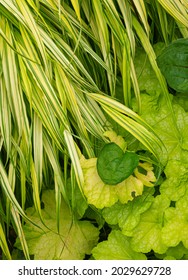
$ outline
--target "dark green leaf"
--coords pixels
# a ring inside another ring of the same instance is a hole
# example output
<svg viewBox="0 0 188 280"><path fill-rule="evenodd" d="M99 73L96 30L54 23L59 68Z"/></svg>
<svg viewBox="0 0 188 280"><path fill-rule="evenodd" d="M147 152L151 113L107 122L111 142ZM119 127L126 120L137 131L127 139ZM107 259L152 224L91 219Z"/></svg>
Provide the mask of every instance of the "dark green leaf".
<svg viewBox="0 0 188 280"><path fill-rule="evenodd" d="M121 182L130 176L139 163L139 159L138 155L132 152L126 152L124 153L120 147L114 143L109 143L104 146L100 153L98 157L97 164L97 170L99 175L103 182L107 183L105 184L113 185L117 184Z"/></svg>
<svg viewBox="0 0 188 280"><path fill-rule="evenodd" d="M179 92L186 93L188 93L188 39L184 38L186 39L179 39L170 44L169 46L165 48L161 55L157 58L157 62L160 69L170 87Z"/></svg>

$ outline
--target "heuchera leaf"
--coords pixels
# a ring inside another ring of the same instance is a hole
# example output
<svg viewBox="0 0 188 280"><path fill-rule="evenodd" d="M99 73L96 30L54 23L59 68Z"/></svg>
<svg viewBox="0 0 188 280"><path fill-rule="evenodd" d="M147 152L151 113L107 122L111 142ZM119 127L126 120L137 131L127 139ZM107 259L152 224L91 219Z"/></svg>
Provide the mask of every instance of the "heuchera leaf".
<svg viewBox="0 0 188 280"><path fill-rule="evenodd" d="M132 175L125 180L118 184L114 185L109 185L104 183L99 176L96 168L97 158L86 159L82 156L80 160L81 166L83 171L84 179L83 191L87 199L88 204L91 204L100 209L105 207L109 207L116 203L118 200L122 203L126 203L132 200L137 196L142 194L144 186L142 180ZM145 172L149 173L149 177L148 182L151 179L150 172L153 168L150 164L150 170ZM154 183L156 180L155 175L154 178ZM147 177L147 175L144 176ZM146 180L146 178L143 179ZM147 168L148 170L148 165Z"/></svg>
<svg viewBox="0 0 188 280"><path fill-rule="evenodd" d="M159 255L161 254L156 254L156 257L159 259L169 259L169 257L171 257L175 259L180 260L185 258L186 260L186 256L188 253L188 249L187 249L183 246L182 242L177 245L178 246L168 248L168 249L165 254Z"/></svg>
<svg viewBox="0 0 188 280"><path fill-rule="evenodd" d="M54 195L54 191L49 190L43 192L42 200L44 204L44 209L42 209L42 214L44 219L45 227L42 223L34 208L32 207L27 209L27 214L35 223L39 225L41 229L38 228L31 224L27 223L23 226L24 231L30 254L33 255L35 260L51 260L55 259L64 260L73 260L71 259L82 260L85 256L85 254L90 254L92 249L98 242L99 230L95 227L88 221L80 221L75 219L73 220L70 210L63 200L62 202L60 215L61 219L59 232L57 232L56 225L56 215ZM17 238L15 246L21 249L21 246L18 238Z"/></svg>
<svg viewBox="0 0 188 280"><path fill-rule="evenodd" d="M149 209L140 216L140 221L138 225L134 228L132 235L131 243L132 247L135 251L146 253L151 252L149 251L154 250L155 252L160 254L165 253L168 248L168 246L164 242L162 238L162 229L164 221L164 216L165 210L169 207L170 203L170 201L166 196L162 195L157 195L159 196L155 197L154 201Z"/></svg>
<svg viewBox="0 0 188 280"><path fill-rule="evenodd" d="M73 212L74 210L74 214L78 219L82 218L85 212L88 207L88 205L79 188L77 184L75 184L74 188L73 185L71 182L71 178L68 178L66 185L67 189L67 193L71 202L72 206L71 205L72 209L74 206ZM74 194L74 195L71 194L75 193Z"/></svg>
<svg viewBox="0 0 188 280"><path fill-rule="evenodd" d="M151 205L154 199L153 195L154 191L153 187L152 189L146 189L141 196L136 197L133 201L130 201L126 204L122 204L118 202L111 207L105 208L102 210L102 214L108 224L113 225L118 224L121 229L122 229L122 233L128 236L131 236L132 231L140 221L140 215L146 211Z"/></svg>
<svg viewBox="0 0 188 280"><path fill-rule="evenodd" d="M165 225L163 229L162 230L162 239L166 246L177 246L181 241L187 250L188 248L188 192L187 194L176 202L176 207L171 207L165 211Z"/></svg>
<svg viewBox="0 0 188 280"><path fill-rule="evenodd" d="M97 260L145 260L147 259L145 255L144 254L135 252L131 247L130 242L130 238L127 237L121 233L122 232L118 230L114 230L109 234L107 242L106 240L98 244L92 251L93 257Z"/></svg>
<svg viewBox="0 0 188 280"><path fill-rule="evenodd" d="M100 152L98 156L97 163L97 170L99 175L103 182L110 185L114 185L119 183L121 182L130 176L138 165L139 161L139 157L136 153L130 152L126 152L124 153L122 149L117 145L114 143L109 143L104 146Z"/></svg>
<svg viewBox="0 0 188 280"><path fill-rule="evenodd" d="M165 168L165 170L166 180L161 184L160 189L161 194L163 194L167 196L170 200L175 201L179 200L185 194L187 189L188 175L188 163L182 162L184 161L174 160L169 160Z"/></svg>
<svg viewBox="0 0 188 280"><path fill-rule="evenodd" d="M105 131L103 135L111 140L109 141L112 142L116 144L125 152L126 148L127 148L127 144L124 139L121 135L117 135L115 131L111 130L109 131Z"/></svg>
<svg viewBox="0 0 188 280"><path fill-rule="evenodd" d="M171 160L175 160L174 159L182 161L186 161L188 158L188 128L187 130L188 122L188 115L181 106L177 104L173 104L174 113L175 115L176 123L175 125L172 117L169 113L169 109L164 98L160 94L156 94L150 95L142 93L141 95L142 105L143 108L141 117L149 123L155 130L155 131L159 136L165 145L165 149L161 152L160 150L158 151L160 156L161 161L166 165L166 159ZM176 124L179 131L175 129ZM174 98L171 96L172 100Z"/></svg>

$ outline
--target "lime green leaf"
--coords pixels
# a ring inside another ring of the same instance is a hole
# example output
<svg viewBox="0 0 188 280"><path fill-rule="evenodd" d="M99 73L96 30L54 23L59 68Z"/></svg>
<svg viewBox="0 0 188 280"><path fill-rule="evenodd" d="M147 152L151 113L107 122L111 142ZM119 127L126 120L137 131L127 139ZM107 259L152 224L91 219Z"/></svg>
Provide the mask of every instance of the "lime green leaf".
<svg viewBox="0 0 188 280"><path fill-rule="evenodd" d="M88 207L85 212L84 217L85 218L90 220L95 221L96 224L97 222L98 228L103 230L104 228L103 229L105 222L104 218L103 218L100 210L95 208L96 207ZM103 232L106 234L104 230Z"/></svg>
<svg viewBox="0 0 188 280"><path fill-rule="evenodd" d="M27 209L27 215L37 224L42 228L42 230L28 223L26 223L23 227L29 250L29 254L34 255L34 259L42 259L47 260L58 259L62 259L66 260L71 259L83 259L86 254L90 254L92 249L96 244L98 240L99 232L97 228L93 226L90 222L86 221L79 221L73 218L69 209L63 200L62 202L60 212L61 219L60 223L59 232L57 232L55 202L54 195L55 197L54 191L45 191L42 196L42 200L44 204L44 209L42 209L42 214L44 218L44 222L46 226L42 224L40 219L33 207ZM21 248L18 238L15 245L19 248ZM50 246L46 246L46 244L50 244Z"/></svg>
<svg viewBox="0 0 188 280"><path fill-rule="evenodd" d="M76 185L76 180L73 178L68 178L66 183L67 191L69 198L71 202L71 208L74 209L74 215L79 215L76 217L81 218L82 218L85 212L88 207L88 205L79 188L77 184Z"/></svg>
<svg viewBox="0 0 188 280"><path fill-rule="evenodd" d="M154 201L149 209L141 215L139 224L135 227L133 231L131 243L132 247L135 251L147 253L153 250L157 253L161 254L166 252L164 251L166 251L168 247L167 246L164 242L162 238L162 233L161 231L163 226L164 220L164 214L165 210L169 207L170 203L169 199L167 198L163 195L158 195L154 200Z"/></svg>
<svg viewBox="0 0 188 280"><path fill-rule="evenodd" d="M188 163L182 162L184 161L174 160L170 160L167 164L165 170L166 180L161 184L160 189L161 194L163 194L167 196L170 200L175 201L179 200L185 193L187 189L188 173Z"/></svg>
<svg viewBox="0 0 188 280"><path fill-rule="evenodd" d="M98 174L96 165L97 163L97 158L86 159L82 156L80 161L83 172L84 178L83 191L87 199L88 204L92 204L96 207L101 209L105 207L109 207L116 203L118 200L122 203L126 203L133 200L137 196L141 195L143 191L144 185L142 178L140 179L132 175L131 175L126 179L120 183L113 185L106 184L103 182ZM147 168L149 171L146 170L147 174L143 177L145 182L150 182L148 181L152 178L154 183L156 180L155 175L151 176L152 168L154 167L147 165L143 165L143 168ZM140 174L138 171L137 173L139 176ZM148 175L148 180L147 178Z"/></svg>
<svg viewBox="0 0 188 280"><path fill-rule="evenodd" d="M165 254L159 255L161 254L156 254L156 257L159 259L169 259L167 258L171 257L175 259L179 260L185 257L188 253L188 249L187 249L183 246L182 242L177 245L178 246L168 248L168 249Z"/></svg>
<svg viewBox="0 0 188 280"><path fill-rule="evenodd" d="M176 123L179 131L177 135L177 131L174 128L174 121L169 112L169 109L165 99L161 95L157 93L152 95L145 94L141 94L142 105L144 109L141 115L143 119L149 123L158 135L159 135L165 146L162 153L160 150L158 152L160 156L162 162L166 162L167 156L169 160L173 159L182 160L182 150L188 150L188 132L187 128L188 122L188 115L181 106L177 104L173 104L173 107ZM171 99L173 98L171 95Z"/></svg>
<svg viewBox="0 0 188 280"><path fill-rule="evenodd" d="M144 254L135 252L131 247L130 242L130 238L127 237L120 232L122 231L114 230L109 234L108 241L104 241L98 244L92 251L92 253L95 259L100 260L146 260L146 256Z"/></svg>
<svg viewBox="0 0 188 280"><path fill-rule="evenodd" d="M131 175L136 167L137 167L139 162L139 158L137 154L132 152L126 152L124 153L122 149L117 145L114 143L109 143L104 146L100 152L98 156L97 163L97 170L99 175L103 182L110 185L114 185L120 183Z"/></svg>
<svg viewBox="0 0 188 280"><path fill-rule="evenodd" d="M165 256L163 260L177 260L172 256L167 255L166 258Z"/></svg>
<svg viewBox="0 0 188 280"><path fill-rule="evenodd" d="M162 230L162 239L166 246L176 246L182 241L183 245L188 249L188 218L187 220L188 214L188 195L186 195L180 199L176 202L176 207L171 207L165 211L165 225L163 229Z"/></svg>
<svg viewBox="0 0 188 280"><path fill-rule="evenodd" d="M127 148L127 144L124 139L121 135L117 135L115 131L111 130L112 131L105 131L105 133L103 135L110 139L110 142L114 142L116 144L125 152L126 148Z"/></svg>
<svg viewBox="0 0 188 280"><path fill-rule="evenodd" d="M138 168L137 167L134 171L134 175L141 181L142 181L143 184L148 187L153 187L154 184L152 183L156 182L156 178L153 172L153 166L148 162L144 162L142 163L140 162ZM141 167L146 173L146 175L140 172L139 171L139 167Z"/></svg>
<svg viewBox="0 0 188 280"><path fill-rule="evenodd" d="M117 203L110 207L103 209L102 214L105 219L107 223L113 225L118 224L121 229L122 229L122 233L128 236L130 236L132 231L139 222L140 220L140 215L146 211L151 205L154 199L153 195L154 191L153 189L146 189L148 190L144 191L142 195L137 197L132 201L130 201L126 204Z"/></svg>
<svg viewBox="0 0 188 280"><path fill-rule="evenodd" d="M185 248L182 243L180 243L175 247L171 247L167 250L166 255L168 256L172 256L176 259L179 260L183 258L187 253L188 255L188 249Z"/></svg>
<svg viewBox="0 0 188 280"><path fill-rule="evenodd" d="M143 190L143 183L135 177L131 176L122 182L116 185L109 185L104 183L99 176L96 168L97 158L85 159L83 156L81 159L81 164L83 171L84 177L84 181L83 190L89 204L93 204L96 207L101 209L105 207L109 207L119 200L123 203L133 199L132 193L134 192L134 196L141 195Z"/></svg>

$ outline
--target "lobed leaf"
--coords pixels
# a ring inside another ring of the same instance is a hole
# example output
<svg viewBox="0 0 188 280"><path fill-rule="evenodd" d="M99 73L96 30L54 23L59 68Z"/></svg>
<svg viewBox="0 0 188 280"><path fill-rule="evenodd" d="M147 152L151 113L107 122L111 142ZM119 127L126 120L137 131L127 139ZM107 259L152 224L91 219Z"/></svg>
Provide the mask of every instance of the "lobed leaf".
<svg viewBox="0 0 188 280"><path fill-rule="evenodd" d="M56 225L56 215L54 195L54 191L44 191L43 193L42 200L44 204L44 209L41 210L43 215L45 224L48 228L44 227L36 211L32 208L27 208L27 213L28 217L38 225L41 229L38 228L28 223L26 223L23 227L29 250L30 255L34 255L34 260L52 260L56 259L63 260L70 260L75 259L80 260L84 258L85 254L90 254L92 249L96 244L98 240L99 232L97 228L93 226L90 222L86 221L79 221L73 218L69 208L67 206L63 200L61 206L60 213L61 219L60 223L59 232L57 232ZM19 240L18 238L15 245L17 248L21 248ZM46 246L46 244L50 244L50 246Z"/></svg>
<svg viewBox="0 0 188 280"><path fill-rule="evenodd" d="M165 212L165 222L164 226L162 230L162 239L165 245L171 247L177 246L181 241L187 250L188 248L188 242L187 238L188 234L188 223L187 218L188 212L187 205L188 201L188 197L187 192L182 198L177 201L175 206L174 208L172 207L168 208Z"/></svg>
<svg viewBox="0 0 188 280"><path fill-rule="evenodd" d="M154 201L149 209L142 214L141 215L139 224L135 227L132 233L131 245L134 250L138 252L142 252L147 253L153 250L157 253L161 254L166 252L168 246L164 241L163 239L162 230L164 222L164 216L165 210L169 207L170 203L169 199L163 195L157 195L159 196L155 197Z"/></svg>
<svg viewBox="0 0 188 280"><path fill-rule="evenodd" d="M113 225L114 225L118 224L121 229L123 234L130 237L133 230L137 225L140 221L140 218L141 214L148 210L152 203L154 199L153 195L154 191L153 189L148 189L143 192L141 196L135 197L133 201L130 201L126 204L122 204L118 202L113 205L113 206L105 208L102 210L102 214L108 224Z"/></svg>
<svg viewBox="0 0 188 280"><path fill-rule="evenodd" d="M109 234L107 242L106 240L98 244L92 251L93 257L97 260L146 260L146 256L144 254L135 252L132 248L130 244L130 238L127 237L120 232L122 231L114 230Z"/></svg>

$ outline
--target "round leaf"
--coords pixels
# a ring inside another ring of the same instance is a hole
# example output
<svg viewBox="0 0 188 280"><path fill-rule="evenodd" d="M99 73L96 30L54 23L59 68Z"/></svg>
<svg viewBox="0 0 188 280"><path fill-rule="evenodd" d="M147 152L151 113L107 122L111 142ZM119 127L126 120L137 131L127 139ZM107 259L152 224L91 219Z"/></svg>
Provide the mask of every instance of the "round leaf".
<svg viewBox="0 0 188 280"><path fill-rule="evenodd" d="M114 185L120 183L131 175L136 167L138 166L139 160L139 156L136 154L132 152L126 152L124 153L122 149L117 145L114 143L109 143L104 146L99 155L97 161L97 170L99 175L103 182L110 185Z"/></svg>

